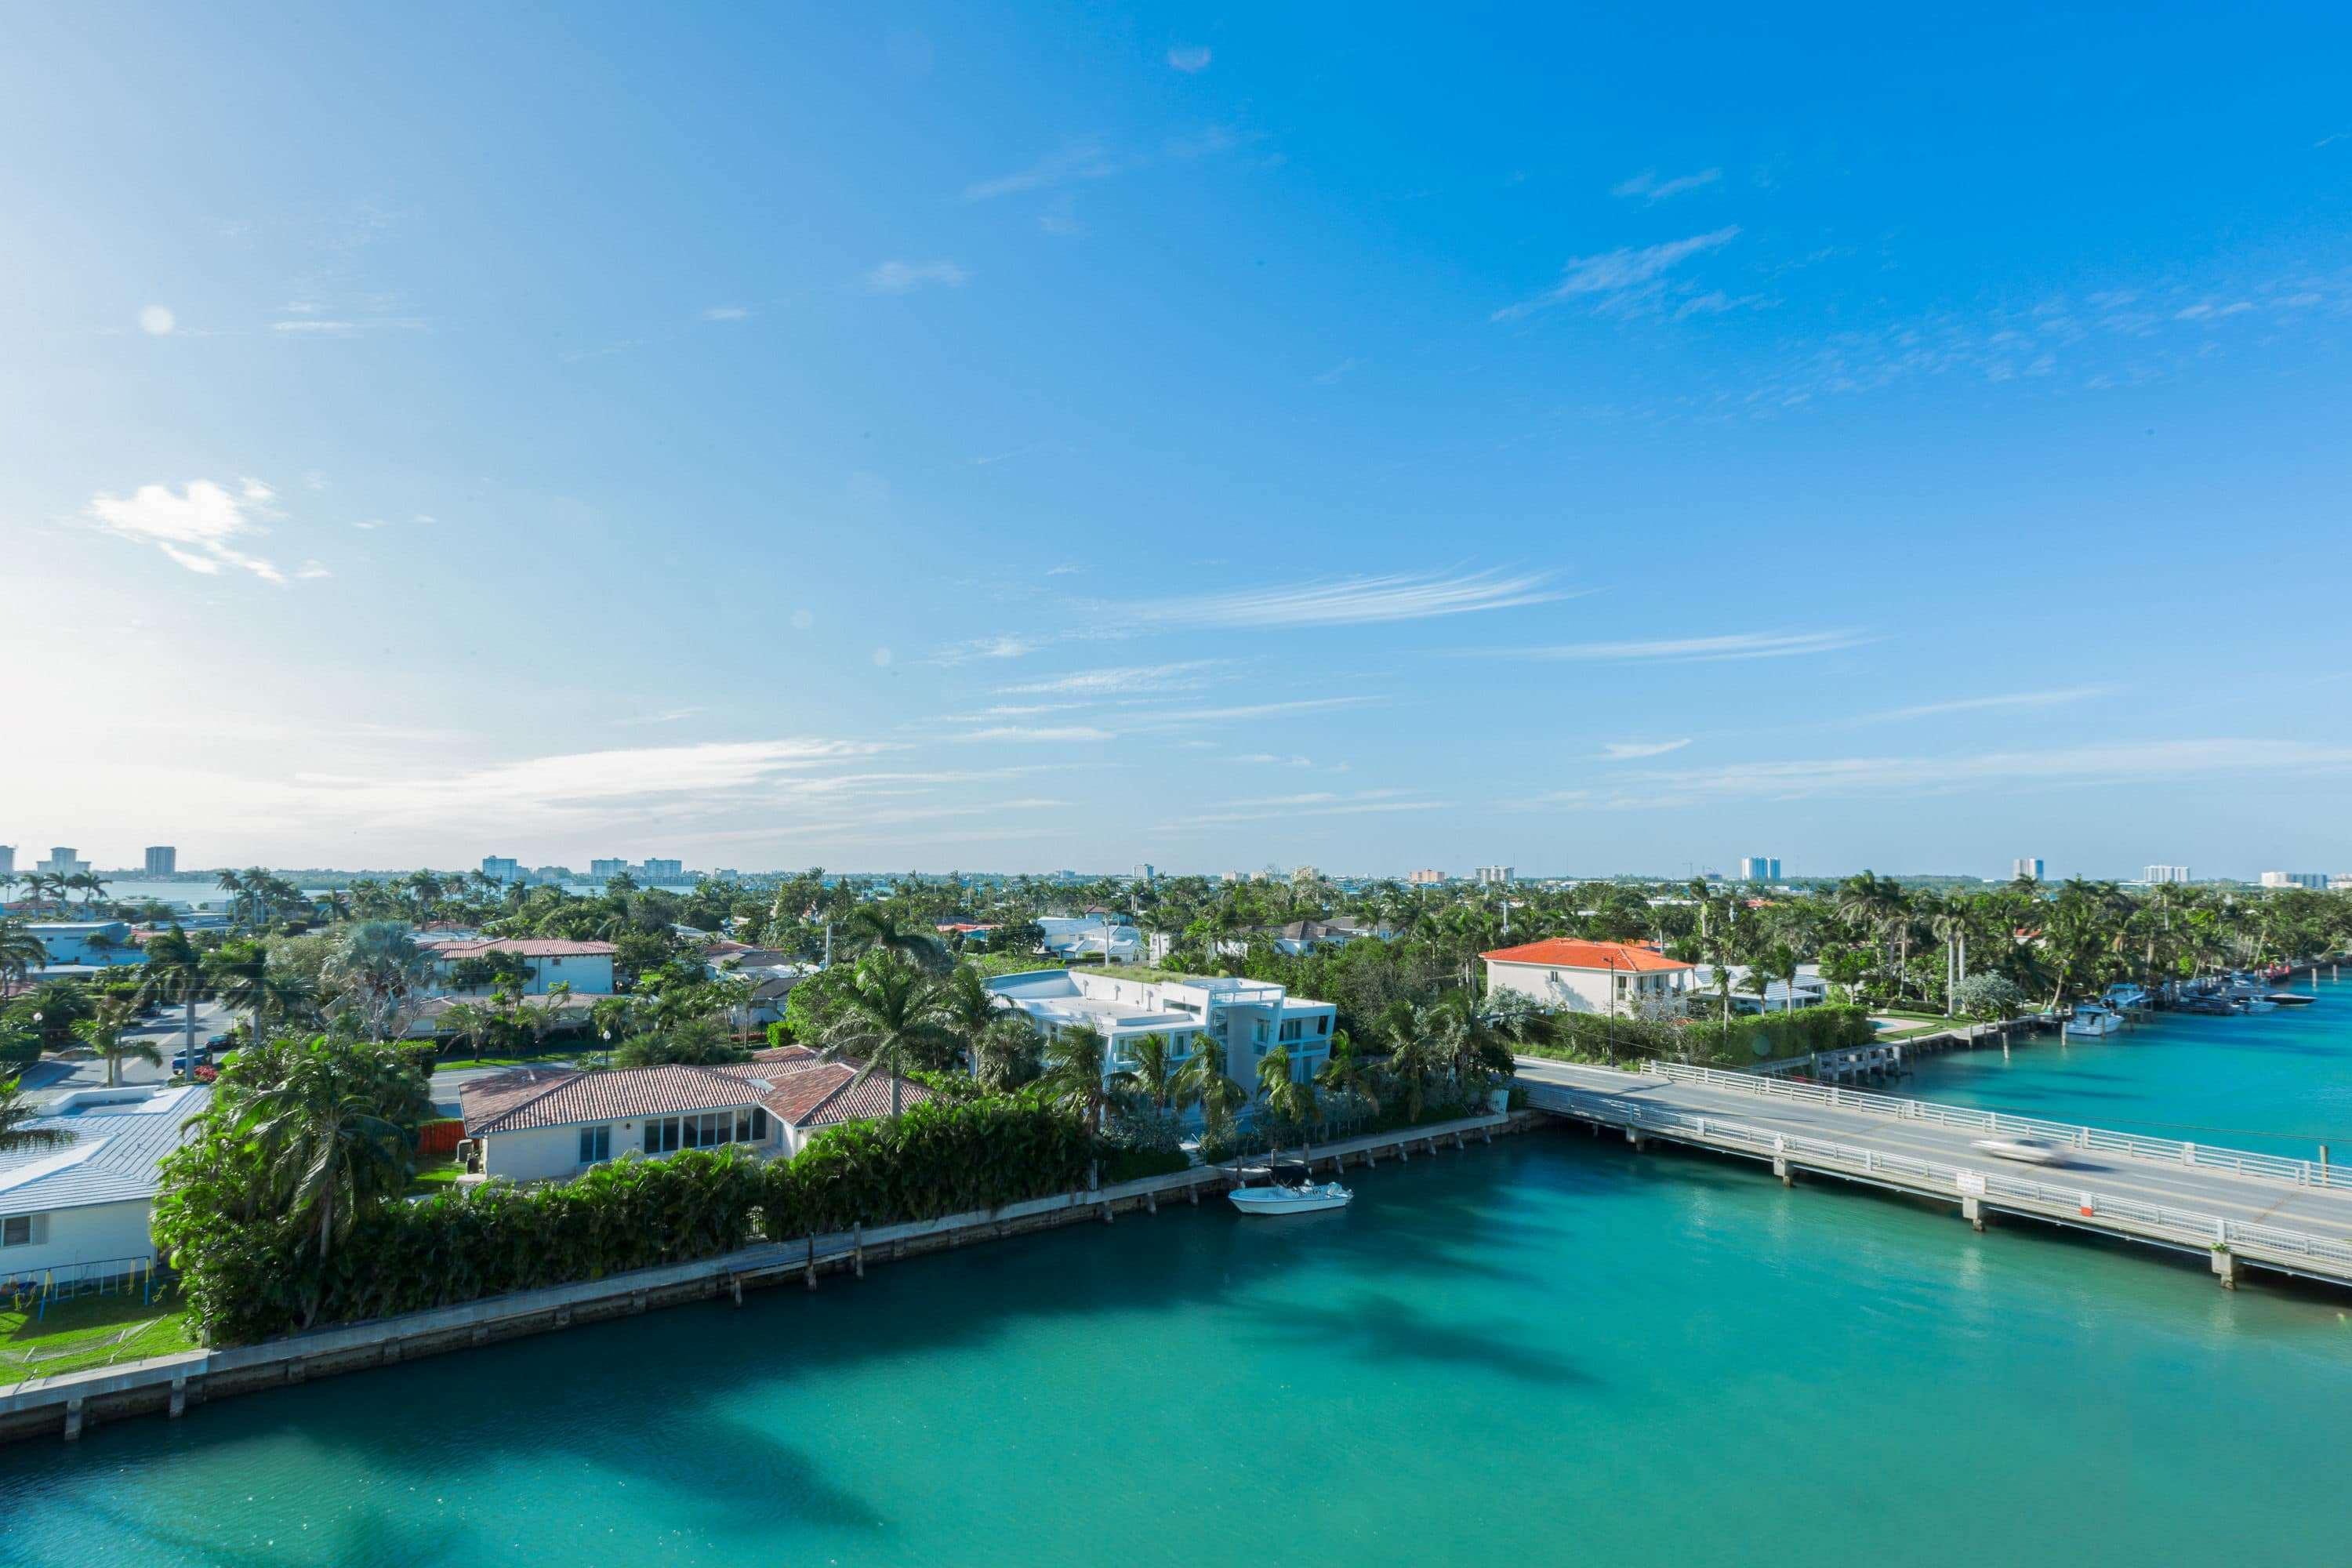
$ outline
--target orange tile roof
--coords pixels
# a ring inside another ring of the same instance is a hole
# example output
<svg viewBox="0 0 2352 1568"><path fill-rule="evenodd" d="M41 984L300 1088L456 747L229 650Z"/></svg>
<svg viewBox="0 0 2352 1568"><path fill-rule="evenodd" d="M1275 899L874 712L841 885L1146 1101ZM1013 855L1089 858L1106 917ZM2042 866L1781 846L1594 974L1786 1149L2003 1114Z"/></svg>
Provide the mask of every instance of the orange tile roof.
<svg viewBox="0 0 2352 1568"><path fill-rule="evenodd" d="M1689 970L1694 966L1664 957L1654 949L1625 943L1556 938L1484 952L1482 956L1487 962L1596 971L1657 972Z"/></svg>

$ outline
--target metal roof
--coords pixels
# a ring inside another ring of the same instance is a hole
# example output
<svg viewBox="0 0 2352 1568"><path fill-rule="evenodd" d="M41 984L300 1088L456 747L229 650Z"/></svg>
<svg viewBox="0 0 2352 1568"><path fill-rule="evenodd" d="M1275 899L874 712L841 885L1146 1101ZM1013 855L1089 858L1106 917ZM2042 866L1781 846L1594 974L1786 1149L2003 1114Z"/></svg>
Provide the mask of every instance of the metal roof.
<svg viewBox="0 0 2352 1568"><path fill-rule="evenodd" d="M184 1125L206 1108L214 1090L205 1085L167 1089L142 1100L89 1105L87 1100L106 1091L84 1091L65 1097L58 1104L71 1106L81 1101L85 1108L35 1119L27 1127L69 1131L73 1141L59 1149L22 1148L0 1153L0 1214L23 1214L152 1198L156 1189L158 1163L181 1143Z"/></svg>

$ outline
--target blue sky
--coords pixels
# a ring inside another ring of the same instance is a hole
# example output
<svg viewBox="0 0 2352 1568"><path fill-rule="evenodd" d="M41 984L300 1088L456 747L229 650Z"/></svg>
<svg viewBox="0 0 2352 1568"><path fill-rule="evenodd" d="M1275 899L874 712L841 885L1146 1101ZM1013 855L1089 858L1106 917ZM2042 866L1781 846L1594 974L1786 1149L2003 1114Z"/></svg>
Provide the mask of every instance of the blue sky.
<svg viewBox="0 0 2352 1568"><path fill-rule="evenodd" d="M1736 7L1661 16L1365 5L1118 12L1039 5L781 9L115 7L21 15L0 68L0 536L9 581L0 651L45 746L0 775L0 839L122 860L167 840L191 863L404 864L677 854L699 866L1411 869L1507 860L1525 872L1683 871L1770 852L1791 872L2005 869L2023 853L2064 874L2347 868L2347 393L2352 390L2352 24L2339 9L2023 8L1958 21L1853 8L1797 21Z"/></svg>

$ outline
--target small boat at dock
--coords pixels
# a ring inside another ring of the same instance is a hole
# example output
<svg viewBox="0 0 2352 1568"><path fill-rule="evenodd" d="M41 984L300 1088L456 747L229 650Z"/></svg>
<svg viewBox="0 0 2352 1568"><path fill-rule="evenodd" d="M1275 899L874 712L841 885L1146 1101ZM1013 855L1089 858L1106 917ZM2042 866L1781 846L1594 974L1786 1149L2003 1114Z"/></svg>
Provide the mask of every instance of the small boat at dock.
<svg viewBox="0 0 2352 1568"><path fill-rule="evenodd" d="M2076 1037L2101 1037L2116 1033L2122 1028L2124 1020L2119 1013L2096 1003L2082 1003L2076 1005L2071 1016L2063 1026L2063 1034Z"/></svg>
<svg viewBox="0 0 2352 1568"><path fill-rule="evenodd" d="M2263 1000L2279 1006L2303 1006L2311 1005L2316 998L2307 994L2290 992L2276 992L2268 994Z"/></svg>

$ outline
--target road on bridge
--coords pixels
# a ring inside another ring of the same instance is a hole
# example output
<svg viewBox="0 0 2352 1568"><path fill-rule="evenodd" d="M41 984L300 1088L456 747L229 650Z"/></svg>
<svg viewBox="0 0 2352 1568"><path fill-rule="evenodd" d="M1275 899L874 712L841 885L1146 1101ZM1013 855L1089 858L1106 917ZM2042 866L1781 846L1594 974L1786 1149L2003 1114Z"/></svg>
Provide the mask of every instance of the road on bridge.
<svg viewBox="0 0 2352 1568"><path fill-rule="evenodd" d="M1787 1100L1641 1074L1525 1057L1517 1060L1517 1079L1533 1091L1549 1085L1662 1110L1744 1124L1773 1133L1814 1138L1967 1168L2019 1176L2053 1188L2077 1184L2104 1194L2232 1220L2301 1231L2327 1240L2352 1243L2352 1190L2310 1187L2198 1166L2179 1165L2095 1150L2069 1150L2065 1165L2049 1166L2005 1162L1970 1146L1983 1131ZM1543 1110L1539 1092L1530 1101Z"/></svg>

